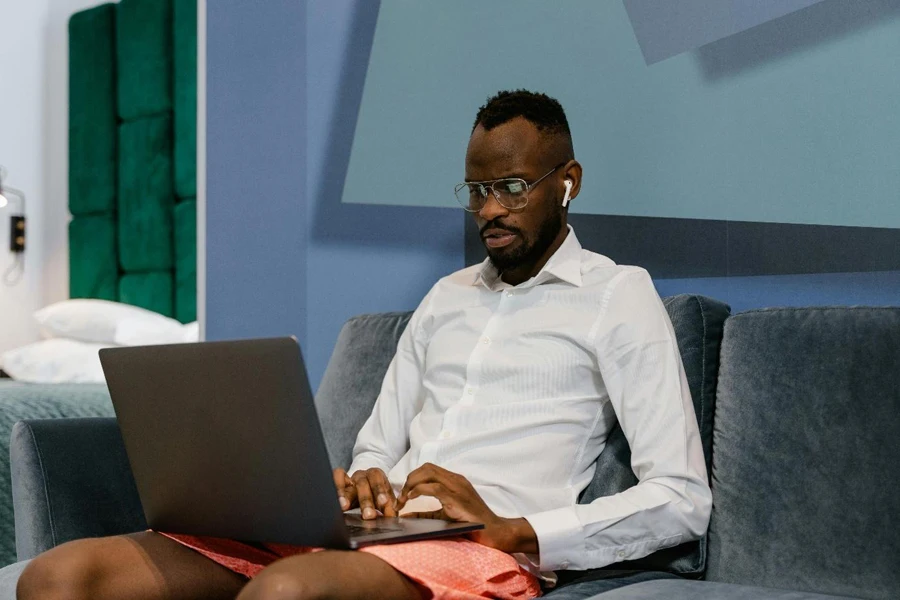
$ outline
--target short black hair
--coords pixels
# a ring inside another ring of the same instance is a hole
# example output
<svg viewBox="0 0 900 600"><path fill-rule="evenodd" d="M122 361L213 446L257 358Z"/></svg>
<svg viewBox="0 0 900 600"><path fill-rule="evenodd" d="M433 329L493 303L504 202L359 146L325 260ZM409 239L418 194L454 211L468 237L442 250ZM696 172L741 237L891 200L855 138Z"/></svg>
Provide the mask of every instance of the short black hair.
<svg viewBox="0 0 900 600"><path fill-rule="evenodd" d="M537 93L522 89L511 91L501 91L487 100L486 104L479 108L472 130L474 131L481 124L485 130L490 130L515 118L522 117L534 124L539 131L554 134L561 134L571 137L571 133L565 113L559 101L542 93Z"/></svg>

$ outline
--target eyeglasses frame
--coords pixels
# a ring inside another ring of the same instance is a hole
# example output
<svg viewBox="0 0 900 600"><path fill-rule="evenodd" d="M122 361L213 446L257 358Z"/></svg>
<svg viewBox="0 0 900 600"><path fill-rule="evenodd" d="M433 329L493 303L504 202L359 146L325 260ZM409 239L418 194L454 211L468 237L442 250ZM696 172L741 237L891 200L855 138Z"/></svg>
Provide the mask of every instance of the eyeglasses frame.
<svg viewBox="0 0 900 600"><path fill-rule="evenodd" d="M528 193L544 180L568 162L568 160L557 165L545 174L534 181L530 183L519 177L506 177L482 181L470 181L457 184L454 188L454 194L459 202L458 193L463 187L467 187L471 185L480 185L490 190L498 204L509 210L523 210L528 204L529 199ZM514 207L509 207L501 202L498 193L493 187L495 183L510 180L518 180L523 182L526 190L522 193L525 197L525 202L522 206ZM481 211L484 205L477 209L466 208L460 201L460 205L466 212L475 213ZM485 204L488 196L484 195Z"/></svg>

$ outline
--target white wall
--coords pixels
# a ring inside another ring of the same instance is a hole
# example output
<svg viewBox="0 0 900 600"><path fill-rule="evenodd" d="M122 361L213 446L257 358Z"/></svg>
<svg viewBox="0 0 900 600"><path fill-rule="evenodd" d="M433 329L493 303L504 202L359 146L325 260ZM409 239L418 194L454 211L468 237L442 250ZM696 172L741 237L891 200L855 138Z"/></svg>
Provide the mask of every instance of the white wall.
<svg viewBox="0 0 900 600"><path fill-rule="evenodd" d="M30 315L42 302L42 281L44 256L42 231L44 220L44 157L45 31L50 0L0 0L0 21L3 25L3 32L0 36L0 138L0 161L8 170L7 184L22 190L27 195L27 241L24 276L16 286L8 287L0 283L0 351L31 341L37 336ZM0 271L5 272L16 258L9 251L9 215L18 213L18 206L13 204L0 211Z"/></svg>
<svg viewBox="0 0 900 600"><path fill-rule="evenodd" d="M67 198L68 56L67 21L74 12L103 3L96 0L0 0L0 22L4 26L0 38L0 163L8 169L8 184L26 192L28 226L24 276L15 287L7 287L0 283L0 352L36 340L38 336L31 319L33 311L45 305L68 297L68 221ZM0 273L5 272L15 259L8 249L10 207L0 210Z"/></svg>

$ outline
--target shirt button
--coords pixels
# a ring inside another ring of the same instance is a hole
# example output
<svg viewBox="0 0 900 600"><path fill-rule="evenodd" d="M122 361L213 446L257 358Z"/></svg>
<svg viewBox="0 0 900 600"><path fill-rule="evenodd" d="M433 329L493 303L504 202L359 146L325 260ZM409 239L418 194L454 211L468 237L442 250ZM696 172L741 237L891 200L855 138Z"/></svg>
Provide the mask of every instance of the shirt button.
<svg viewBox="0 0 900 600"><path fill-rule="evenodd" d="M491 339L490 338L485 336L485 337L482 338L481 341L483 344L488 345L491 343Z"/></svg>
<svg viewBox="0 0 900 600"><path fill-rule="evenodd" d="M509 291L505 293L507 297L511 297L515 294L513 292Z"/></svg>
<svg viewBox="0 0 900 600"><path fill-rule="evenodd" d="M466 388L466 394L471 396L474 395L474 389L470 386Z"/></svg>
<svg viewBox="0 0 900 600"><path fill-rule="evenodd" d="M568 568L570 563L568 561L564 561L560 564L563 569L567 569Z"/></svg>
<svg viewBox="0 0 900 600"><path fill-rule="evenodd" d="M443 439L448 439L452 437L452 434L449 432L445 431L440 434L440 438Z"/></svg>
<svg viewBox="0 0 900 600"><path fill-rule="evenodd" d="M624 559L626 555L625 551L623 550L618 550L616 553L617 558L620 559Z"/></svg>

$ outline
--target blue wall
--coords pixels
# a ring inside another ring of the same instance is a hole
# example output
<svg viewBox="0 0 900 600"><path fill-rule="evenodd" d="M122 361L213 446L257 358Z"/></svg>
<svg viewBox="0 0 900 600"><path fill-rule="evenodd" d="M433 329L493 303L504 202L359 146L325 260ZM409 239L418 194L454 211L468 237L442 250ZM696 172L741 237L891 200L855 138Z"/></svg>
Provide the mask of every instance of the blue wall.
<svg viewBox="0 0 900 600"><path fill-rule="evenodd" d="M283 335L307 336L305 319L307 256L305 234L308 209L304 197L306 186L306 16L305 3L291 0L267 0L265 10L259 10L257 3L234 0L207 3L206 275L206 338L211 340Z"/></svg>
<svg viewBox="0 0 900 600"><path fill-rule="evenodd" d="M295 335L301 340L313 388L317 388L342 324L347 318L360 313L413 309L438 278L463 266L463 211L456 209L403 208L340 204L379 3L368 0L267 1L262 11L257 3L236 1L207 3L207 340L275 335Z"/></svg>

